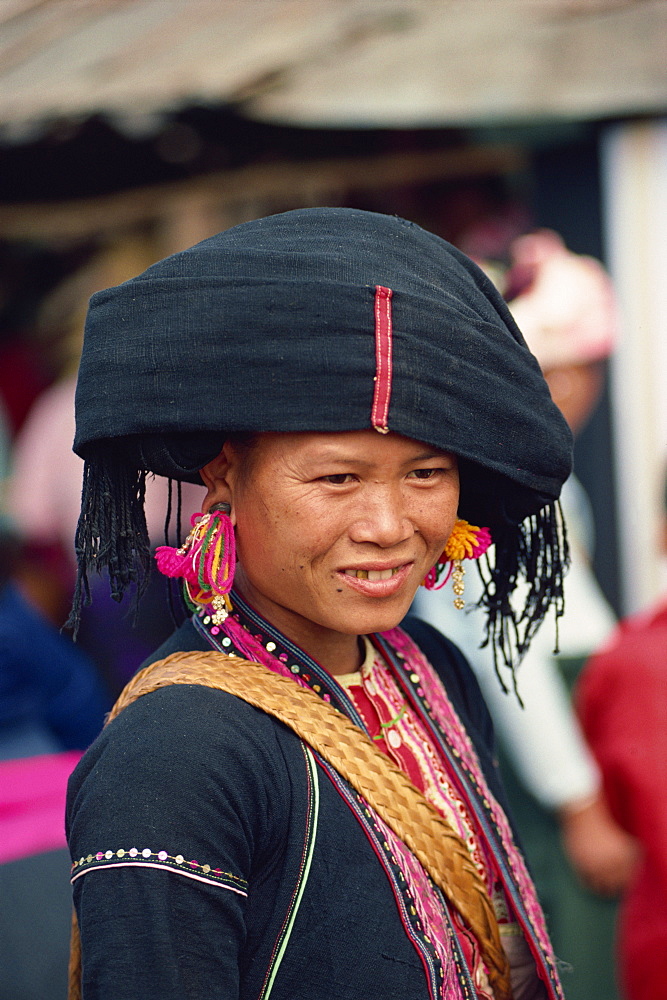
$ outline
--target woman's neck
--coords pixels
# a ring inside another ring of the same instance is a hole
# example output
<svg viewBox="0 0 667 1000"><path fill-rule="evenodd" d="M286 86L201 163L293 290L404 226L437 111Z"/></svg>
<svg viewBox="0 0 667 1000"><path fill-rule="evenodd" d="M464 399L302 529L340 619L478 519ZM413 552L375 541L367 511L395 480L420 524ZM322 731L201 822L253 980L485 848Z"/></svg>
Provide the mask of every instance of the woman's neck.
<svg viewBox="0 0 667 1000"><path fill-rule="evenodd" d="M269 615L262 606L262 601L246 595L243 590L235 586L240 595L261 617L299 647L328 671L332 676L351 673L359 669L364 657L358 635L333 632L286 609L273 604Z"/></svg>

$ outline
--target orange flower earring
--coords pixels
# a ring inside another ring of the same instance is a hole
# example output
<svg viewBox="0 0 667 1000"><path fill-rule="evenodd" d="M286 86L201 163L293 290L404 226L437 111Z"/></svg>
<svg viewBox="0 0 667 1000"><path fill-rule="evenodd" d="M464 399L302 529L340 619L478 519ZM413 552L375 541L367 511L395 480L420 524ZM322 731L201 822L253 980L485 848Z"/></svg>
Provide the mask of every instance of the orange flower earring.
<svg viewBox="0 0 667 1000"><path fill-rule="evenodd" d="M488 528L475 526L462 519L457 519L441 556L424 579L423 586L430 591L442 588L451 576L454 595L454 608L461 609L466 605L463 598L465 569L461 562L466 559L476 559L485 553L493 542Z"/></svg>

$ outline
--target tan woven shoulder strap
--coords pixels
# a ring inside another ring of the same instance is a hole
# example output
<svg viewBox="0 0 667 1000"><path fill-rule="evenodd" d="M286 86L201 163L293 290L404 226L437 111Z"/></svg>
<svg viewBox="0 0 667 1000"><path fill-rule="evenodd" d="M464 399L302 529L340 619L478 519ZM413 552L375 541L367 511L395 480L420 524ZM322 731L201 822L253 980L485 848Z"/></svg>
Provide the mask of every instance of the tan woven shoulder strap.
<svg viewBox="0 0 667 1000"><path fill-rule="evenodd" d="M270 671L262 665L214 651L202 652L178 652L145 668L126 686L109 716L109 721L134 700L159 688L174 684L195 684L207 686L232 694L283 722L320 755L361 795L416 857L472 931L480 944L497 1000L511 1000L509 968L502 945L495 915L483 882L462 839L401 770L348 718L318 697L316 693ZM77 969L71 969L70 1000L75 1000L80 994L71 990ZM73 948L71 964L78 964Z"/></svg>

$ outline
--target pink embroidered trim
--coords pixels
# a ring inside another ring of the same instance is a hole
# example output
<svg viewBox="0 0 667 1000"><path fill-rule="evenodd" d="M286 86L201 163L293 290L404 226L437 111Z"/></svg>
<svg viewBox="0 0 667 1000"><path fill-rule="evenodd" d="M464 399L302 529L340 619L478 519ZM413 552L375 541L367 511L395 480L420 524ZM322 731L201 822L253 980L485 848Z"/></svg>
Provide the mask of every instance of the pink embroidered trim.
<svg viewBox="0 0 667 1000"><path fill-rule="evenodd" d="M464 805L436 754L426 730L414 711L410 708L392 727L400 738L402 744L410 750L420 770L425 786L424 795L448 821L452 827L466 843L471 853L471 859L486 882L489 892L494 888L489 866L480 854L480 847ZM390 705L390 713L394 717L404 704L396 684L380 656L377 652L368 675L375 687L374 697L367 695L374 704L378 697ZM396 758L394 762L401 766L400 761ZM421 687L418 693L423 694Z"/></svg>
<svg viewBox="0 0 667 1000"><path fill-rule="evenodd" d="M413 905L422 924L426 938L432 945L439 959L443 975L440 996L445 1000L463 1000L463 992L456 976L456 965L453 958L451 941L448 936L440 902L437 899L434 888L420 863L412 853L374 811L367 807L372 817L372 821L382 836L396 858L400 858L400 868L408 887L413 901Z"/></svg>
<svg viewBox="0 0 667 1000"><path fill-rule="evenodd" d="M391 289L377 284L375 296L375 330L376 352L376 369L374 393L371 416L371 422L374 429L381 433L388 433L388 415L392 384L392 319L391 300L393 293Z"/></svg>
<svg viewBox="0 0 667 1000"><path fill-rule="evenodd" d="M546 927L543 914L534 885L526 867L523 857L517 848L506 815L486 784L475 750L459 718L440 683L431 664L408 635L398 627L382 634L417 674L426 699L435 717L446 730L455 754L461 758L474 776L481 793L493 816L502 838L506 853L525 906L539 942L549 963L553 967L555 960Z"/></svg>

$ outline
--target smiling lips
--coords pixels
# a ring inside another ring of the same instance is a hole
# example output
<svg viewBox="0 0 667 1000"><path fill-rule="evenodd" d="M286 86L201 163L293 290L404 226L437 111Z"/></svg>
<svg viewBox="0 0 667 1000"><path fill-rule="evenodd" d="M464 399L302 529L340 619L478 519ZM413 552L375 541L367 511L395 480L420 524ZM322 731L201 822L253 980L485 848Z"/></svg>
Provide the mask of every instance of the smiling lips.
<svg viewBox="0 0 667 1000"><path fill-rule="evenodd" d="M391 579L391 577L397 573L401 567L395 567L382 570L348 569L344 571L345 575L351 576L360 579L374 581Z"/></svg>
<svg viewBox="0 0 667 1000"><path fill-rule="evenodd" d="M352 589L369 597L389 597L399 592L410 575L413 563L409 562L398 566L381 569L356 569L350 568L340 571L340 575Z"/></svg>

